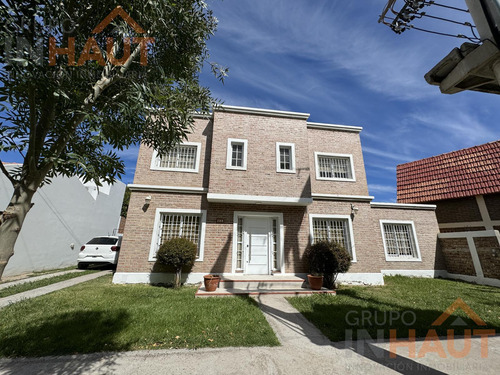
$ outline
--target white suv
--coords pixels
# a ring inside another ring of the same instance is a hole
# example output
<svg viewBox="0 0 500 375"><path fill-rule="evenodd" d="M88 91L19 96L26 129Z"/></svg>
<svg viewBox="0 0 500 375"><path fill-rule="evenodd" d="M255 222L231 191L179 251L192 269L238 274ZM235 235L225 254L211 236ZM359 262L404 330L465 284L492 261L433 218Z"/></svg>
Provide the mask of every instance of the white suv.
<svg viewBox="0 0 500 375"><path fill-rule="evenodd" d="M122 237L120 236L102 236L93 238L80 248L80 252L78 256L78 269L86 269L91 264L108 264L117 265L119 253Z"/></svg>

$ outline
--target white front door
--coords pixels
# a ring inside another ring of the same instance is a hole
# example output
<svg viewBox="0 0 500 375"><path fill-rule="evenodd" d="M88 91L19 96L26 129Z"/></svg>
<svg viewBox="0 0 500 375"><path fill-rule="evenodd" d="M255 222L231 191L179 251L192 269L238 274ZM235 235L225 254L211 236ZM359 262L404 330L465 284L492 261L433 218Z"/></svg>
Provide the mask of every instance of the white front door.
<svg viewBox="0 0 500 375"><path fill-rule="evenodd" d="M271 227L271 220L266 217L245 217L244 222L245 244L244 242L246 264L245 271L248 274L269 274L269 260L270 256L269 243L269 239Z"/></svg>

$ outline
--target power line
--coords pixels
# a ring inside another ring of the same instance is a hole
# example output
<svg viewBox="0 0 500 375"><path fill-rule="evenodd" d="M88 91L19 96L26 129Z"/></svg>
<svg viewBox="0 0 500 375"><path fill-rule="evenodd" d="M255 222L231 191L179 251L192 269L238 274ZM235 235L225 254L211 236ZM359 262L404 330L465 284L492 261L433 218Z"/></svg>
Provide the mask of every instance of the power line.
<svg viewBox="0 0 500 375"><path fill-rule="evenodd" d="M382 13L379 19L379 23L382 23L388 26L395 32L399 34L409 29L412 29L433 34L463 39L467 39L474 43L479 43L480 40L474 31L475 27L472 23L465 21L459 21L449 18L432 15L421 10L432 5L456 11L469 13L469 10L455 7L431 1L417 0L404 0L404 3L399 11L395 10L395 5L398 0L389 0ZM425 18L424 17L434 20L453 24L465 27L470 28L472 36L468 36L461 33L454 34L415 26L413 20ZM395 15L394 17L386 16L390 11Z"/></svg>

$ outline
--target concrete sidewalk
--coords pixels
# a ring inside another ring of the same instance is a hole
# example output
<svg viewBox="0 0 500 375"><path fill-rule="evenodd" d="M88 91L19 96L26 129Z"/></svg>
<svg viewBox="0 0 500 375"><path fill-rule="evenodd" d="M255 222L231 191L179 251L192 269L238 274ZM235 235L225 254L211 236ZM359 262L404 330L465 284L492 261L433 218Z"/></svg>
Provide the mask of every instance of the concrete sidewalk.
<svg viewBox="0 0 500 375"><path fill-rule="evenodd" d="M113 271L101 271L99 272L85 275L53 284L43 287L12 295L4 298L0 298L0 309L13 303L26 299L37 297L84 282L103 276L112 272Z"/></svg>
<svg viewBox="0 0 500 375"><path fill-rule="evenodd" d="M51 273L46 274L38 276L28 277L11 281L0 284L0 290L13 286L27 283L45 279L62 275L70 273L77 273L84 272L84 270L74 269L75 270L70 270Z"/></svg>
<svg viewBox="0 0 500 375"><path fill-rule="evenodd" d="M37 358L0 359L0 374L147 374L199 374L203 373L259 375L264 374L365 374L440 374L497 374L500 361L500 336L488 338L488 358L481 358L481 338L472 338L470 354L463 358L455 358L449 355L445 358L440 358L437 353L427 353L425 357L416 359L409 357L407 348L399 348L395 359L389 359L389 343L349 342L332 343L324 336L282 297L264 296L257 299L266 317L282 343L282 347L225 348L217 349L144 351ZM465 347L465 339L456 339L454 345L458 351ZM423 345L421 341L416 343L417 354ZM447 353L447 343L443 340L442 345Z"/></svg>

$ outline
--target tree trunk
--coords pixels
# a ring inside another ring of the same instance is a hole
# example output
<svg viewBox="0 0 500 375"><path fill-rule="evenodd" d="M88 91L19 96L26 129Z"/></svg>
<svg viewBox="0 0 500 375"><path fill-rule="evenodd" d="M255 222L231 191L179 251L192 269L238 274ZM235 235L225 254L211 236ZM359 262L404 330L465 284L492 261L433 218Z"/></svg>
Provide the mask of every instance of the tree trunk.
<svg viewBox="0 0 500 375"><path fill-rule="evenodd" d="M181 278L182 268L176 270L175 277L175 282L174 284L175 288L179 288L181 285Z"/></svg>
<svg viewBox="0 0 500 375"><path fill-rule="evenodd" d="M32 198L34 194L34 190L27 189L19 184L15 185L13 194L8 206L0 217L0 280L1 280L4 270L9 260L14 253L14 248L25 218L31 207Z"/></svg>

